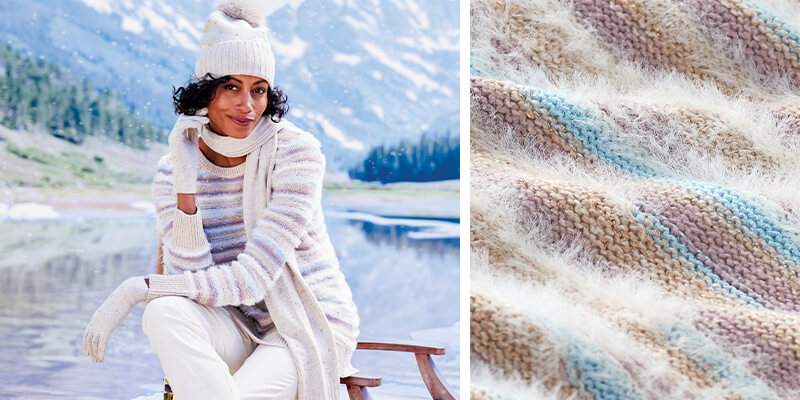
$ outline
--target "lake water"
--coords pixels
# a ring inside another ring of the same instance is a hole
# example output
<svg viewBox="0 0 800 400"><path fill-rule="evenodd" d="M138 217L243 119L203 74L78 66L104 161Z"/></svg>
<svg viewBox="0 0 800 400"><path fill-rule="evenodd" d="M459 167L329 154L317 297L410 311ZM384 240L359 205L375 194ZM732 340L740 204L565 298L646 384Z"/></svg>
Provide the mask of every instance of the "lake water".
<svg viewBox="0 0 800 400"><path fill-rule="evenodd" d="M94 311L118 284L130 276L147 274L153 271L155 252L154 220L149 218L94 220L56 220L0 223L0 388L0 399L160 399L163 375L158 359L141 330L141 318L145 305L140 303L112 334L103 363L95 364L82 352L82 335ZM433 358L453 390L459 391L459 255L456 223L427 220L394 220L357 213L331 211L327 216L328 229L360 311L362 339L393 339L422 341L446 347L447 355ZM356 352L352 363L367 376L382 376L383 386L370 391L375 399L430 398L418 373L413 354L360 351Z"/></svg>

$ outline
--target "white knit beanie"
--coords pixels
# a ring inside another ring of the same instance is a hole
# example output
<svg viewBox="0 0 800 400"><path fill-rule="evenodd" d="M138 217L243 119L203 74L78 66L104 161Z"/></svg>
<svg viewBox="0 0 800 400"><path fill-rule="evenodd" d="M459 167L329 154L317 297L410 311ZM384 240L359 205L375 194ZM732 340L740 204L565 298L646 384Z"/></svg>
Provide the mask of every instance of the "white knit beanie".
<svg viewBox="0 0 800 400"><path fill-rule="evenodd" d="M264 22L264 16L258 4L253 0L223 0L209 17L205 25L201 40L201 51L196 63L195 72L196 79L202 78L206 73L210 73L216 78L227 75L251 75L266 79L271 89L273 86L275 67L274 58L268 36L268 30Z"/></svg>

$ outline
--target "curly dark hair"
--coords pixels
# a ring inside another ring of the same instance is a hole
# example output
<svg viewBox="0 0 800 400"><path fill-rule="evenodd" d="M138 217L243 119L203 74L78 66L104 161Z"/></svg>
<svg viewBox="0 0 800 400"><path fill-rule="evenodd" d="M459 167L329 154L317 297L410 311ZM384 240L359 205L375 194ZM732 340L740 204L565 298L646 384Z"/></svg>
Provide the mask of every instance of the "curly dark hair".
<svg viewBox="0 0 800 400"><path fill-rule="evenodd" d="M207 106L213 99L218 85L229 82L232 76L225 76L218 78L214 78L210 73L197 80L192 80L187 83L185 87L173 88L173 101L175 112L180 114L193 115L199 110ZM268 88L268 104L262 116L269 116L272 121L277 123L288 112L289 108L288 99L281 89L276 86Z"/></svg>

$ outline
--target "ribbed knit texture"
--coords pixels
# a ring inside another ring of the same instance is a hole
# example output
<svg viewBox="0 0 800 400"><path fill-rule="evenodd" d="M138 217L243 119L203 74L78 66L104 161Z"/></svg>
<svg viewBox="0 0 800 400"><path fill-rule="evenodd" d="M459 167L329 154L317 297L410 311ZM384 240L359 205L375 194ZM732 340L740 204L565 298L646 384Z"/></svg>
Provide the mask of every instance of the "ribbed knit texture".
<svg viewBox="0 0 800 400"><path fill-rule="evenodd" d="M471 398L476 399L800 399L800 173L800 89L800 4L793 1L625 1L471 0L471 137L470 156L471 324Z"/></svg>
<svg viewBox="0 0 800 400"><path fill-rule="evenodd" d="M146 301L149 303L150 301L159 297L168 296L179 296L188 297L189 291L188 280L182 274L172 275L154 275L152 273L149 277L148 290Z"/></svg>
<svg viewBox="0 0 800 400"><path fill-rule="evenodd" d="M264 42L230 41L217 43L201 51L196 62L195 75L197 79L210 72L217 77L228 75L250 75L264 78L272 86L275 73L275 69L272 52L269 43L264 38Z"/></svg>
<svg viewBox="0 0 800 400"><path fill-rule="evenodd" d="M338 261L326 231L320 202L322 154L311 135L298 131L287 132L278 136L278 149L273 179L273 194L266 213L258 225L273 228L266 231L285 237L255 236L247 243L242 214L242 184L245 164L227 168L216 166L200 154L197 200L197 214L188 215L177 209L177 200L171 186L172 168L170 154L162 157L152 185L152 192L157 214L157 226L163 241L164 274L183 274L188 280L188 297L202 304L217 306L233 306L229 310L239 310L245 317L245 324L257 338L267 338L274 326L262 300L269 291L271 279L281 273L288 254L295 252L299 268L331 325L340 357L350 357L358 332L358 318L350 289L339 269ZM161 281L155 276L151 276L151 290L170 290L153 286ZM292 237L300 238L297 248L288 247L293 241Z"/></svg>

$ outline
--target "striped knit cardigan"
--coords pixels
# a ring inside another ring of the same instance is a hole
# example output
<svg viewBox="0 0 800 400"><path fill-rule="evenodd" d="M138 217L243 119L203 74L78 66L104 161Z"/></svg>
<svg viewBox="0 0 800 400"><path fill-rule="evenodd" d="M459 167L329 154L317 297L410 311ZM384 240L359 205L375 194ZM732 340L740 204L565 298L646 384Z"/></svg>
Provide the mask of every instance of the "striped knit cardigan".
<svg viewBox="0 0 800 400"><path fill-rule="evenodd" d="M745 0L471 0L471 296L471 399L800 399L800 73L800 3L790 0L751 1Z"/></svg>
<svg viewBox="0 0 800 400"><path fill-rule="evenodd" d="M351 292L339 267L336 255L326 230L321 205L322 178L324 173L324 159L317 140L305 131L287 128L279 134L275 168L273 172L271 199L258 226L261 232L247 241L242 212L243 181L245 164L226 168L213 164L201 154L198 174L197 213L188 215L177 209L177 198L172 188L172 161L169 153L161 158L152 186L152 194L156 209L159 250L157 272L167 274L182 274L188 278L188 297L200 304L225 307L234 319L257 343L270 344L282 341L265 306L264 297L270 295L270 281L278 278L288 259L295 258L303 278L314 294L334 333L340 374L347 376L354 372L349 362L356 345L359 320ZM151 279L151 290L173 291L173 288L155 288Z"/></svg>

